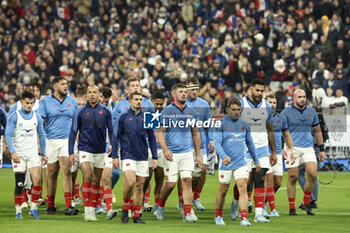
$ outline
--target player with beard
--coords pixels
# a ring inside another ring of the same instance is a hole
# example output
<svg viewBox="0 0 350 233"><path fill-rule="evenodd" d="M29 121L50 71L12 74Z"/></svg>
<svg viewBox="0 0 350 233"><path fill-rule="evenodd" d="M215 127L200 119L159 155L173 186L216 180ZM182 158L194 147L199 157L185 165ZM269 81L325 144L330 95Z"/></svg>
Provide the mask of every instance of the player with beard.
<svg viewBox="0 0 350 233"><path fill-rule="evenodd" d="M143 123L142 98L143 98L140 93L134 92L129 95L130 109L127 111L123 112L115 123L114 128L115 134L114 132L112 143L113 151L112 149L113 164L114 168L119 168L119 163L118 148L120 143L121 150L120 148L121 165L123 173L123 200L124 202L121 219L122 223L128 223L129 219L128 212L130 205L132 195L134 199L134 214L133 222L136 223L141 224L145 223L140 217L142 201L143 201L143 190L145 178L149 176L148 163L148 144L146 138L148 139L149 145L152 152L152 169L154 170L157 166L157 148L154 130L144 128Z"/></svg>
<svg viewBox="0 0 350 233"><path fill-rule="evenodd" d="M48 161L48 173L47 196L48 207L46 212L49 214L55 214L57 210L54 203L57 185L57 178L60 168L62 175L62 181L65 200L65 215L74 215L78 214L78 210L71 206L72 196L71 164L68 152L68 141L70 128L74 114L78 107L76 100L68 95L68 89L67 80L63 77L60 76L53 79L52 86L53 84L54 93L42 99L39 107L38 112L44 121L44 128L46 136L46 146Z"/></svg>
<svg viewBox="0 0 350 233"><path fill-rule="evenodd" d="M191 214L192 204L192 174L194 170L194 166L199 167L201 166L200 150L200 136L198 128L185 123L194 118L194 112L186 105L187 95L186 84L177 83L172 88L172 96L175 102L167 107L162 111L161 122L165 122L157 132L157 138L164 154L164 170L166 183L162 187L161 191L158 211L156 216L158 220L164 220L164 207L167 199L176 185L178 172L180 174L183 191L184 213L184 220L188 222L193 222L198 220ZM192 148L192 140L194 145L196 157L196 165L194 164Z"/></svg>
<svg viewBox="0 0 350 233"><path fill-rule="evenodd" d="M264 183L266 174L271 173L272 171L271 166L275 165L277 161L275 138L273 128L273 111L271 105L265 100L263 98L265 87L265 82L261 79L257 78L252 81L250 89L247 96L243 97L241 100L242 106L241 117L248 123L251 128L251 132L257 155L261 166L260 172L255 169L254 162L248 150L246 154L249 170L252 172L250 178L254 180L254 187L255 217L254 222L270 222L263 215L263 211L265 203L265 190ZM239 216L235 215L233 219ZM237 207L231 209L237 209ZM271 154L269 148L270 146Z"/></svg>
<svg viewBox="0 0 350 233"><path fill-rule="evenodd" d="M116 105L113 110L113 118L115 122L121 114L122 113L126 111L130 108L129 96L128 95L131 93L136 92L141 93L141 88L139 79L135 77L131 77L133 78L129 78L126 82L126 89L127 95L124 99L120 100ZM143 111L150 112L154 112L154 108L152 102L146 98L142 96L142 103L141 108ZM149 191L144 194L149 198L150 186L150 178L146 177L144 184L144 191ZM152 168L152 154L149 147L148 154L148 164L150 171ZM151 206L146 202L144 206L148 212L152 210L152 206ZM133 199L131 199L130 208L130 216L132 215L133 209Z"/></svg>
<svg viewBox="0 0 350 233"><path fill-rule="evenodd" d="M282 114L287 120L294 147L293 147L295 155L295 163L291 164L293 159L290 148L286 144L285 148L287 155L286 166L288 170L288 180L287 191L289 202L289 215L297 215L295 207L296 185L299 173L299 166L302 165L305 169L307 175L307 179L304 188L304 196L301 208L306 211L308 215L315 215L309 203L315 183L317 175L317 161L315 153L312 132L313 130L317 144L320 149L319 158L320 162L324 161L325 157L323 138L317 114L315 110L306 105L306 96L305 91L301 89L296 89L293 95L293 105L285 109Z"/></svg>

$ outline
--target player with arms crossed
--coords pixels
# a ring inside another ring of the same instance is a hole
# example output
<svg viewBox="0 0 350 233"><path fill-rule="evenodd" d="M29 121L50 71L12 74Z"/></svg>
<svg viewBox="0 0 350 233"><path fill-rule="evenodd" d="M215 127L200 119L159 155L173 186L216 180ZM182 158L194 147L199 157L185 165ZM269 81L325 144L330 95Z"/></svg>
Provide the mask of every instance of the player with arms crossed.
<svg viewBox="0 0 350 233"><path fill-rule="evenodd" d="M196 166L201 167L200 148L200 136L198 128L186 124L189 120L193 119L194 113L186 106L187 94L186 84L177 83L172 88L172 96L174 99L174 103L168 106L163 110L161 118L165 123L157 132L157 139L164 153L165 162L164 169L166 183L162 186L159 205L156 217L159 221L164 219L164 208L166 200L176 185L177 179L177 174L180 173L183 191L184 213L184 220L188 222L193 222L198 220L190 213L192 208L192 174L195 165L193 160L192 145L191 141L193 141L196 157Z"/></svg>
<svg viewBox="0 0 350 233"><path fill-rule="evenodd" d="M305 169L307 175L307 179L304 188L304 195L302 209L306 211L308 215L315 215L309 203L315 183L317 175L317 163L313 141L312 130L314 130L317 144L320 149L319 158L320 161L324 161L325 157L323 138L317 114L315 110L306 105L306 96L305 91L301 89L297 89L293 95L293 105L285 109L282 114L287 120L294 147L293 147L296 159L294 164L292 164L292 154L290 149L287 145L285 148L287 155L286 166L288 170L288 180L287 191L289 202L289 215L297 215L295 207L296 185L296 181L298 180L299 170L299 166L302 165Z"/></svg>
<svg viewBox="0 0 350 233"><path fill-rule="evenodd" d="M124 202L121 219L122 223L128 223L129 219L128 215L128 211L130 207L130 200L133 195L134 198L134 214L133 223L145 223L140 217L142 201L143 201L143 190L145 178L149 176L148 163L148 147L146 138L148 138L149 143L152 153L152 167L154 170L157 166L157 151L156 138L153 129L145 129L143 126L143 112L141 109L143 96L139 93L135 92L129 95L130 109L127 111L122 113L115 123L114 128L115 131L112 142L113 151L112 149L113 165L115 168L119 168L118 144L119 142L121 148L120 152L121 158L121 165L123 173L123 198Z"/></svg>
<svg viewBox="0 0 350 233"><path fill-rule="evenodd" d="M32 203L30 212L34 219L40 219L37 209L38 203L38 199L40 198L42 190L41 165L37 142L37 135L39 135L39 139L41 151L41 159L44 165L47 161L47 158L45 154L46 148L45 137L42 120L36 112L32 110L35 98L33 94L29 92L25 92L22 94L21 109L16 111L9 116L9 120L6 128L5 137L6 143L10 151L16 183L14 198L15 199L16 217L18 219L22 219L21 207L23 200L22 192L25 180L25 173L28 168L33 182L32 191Z"/></svg>

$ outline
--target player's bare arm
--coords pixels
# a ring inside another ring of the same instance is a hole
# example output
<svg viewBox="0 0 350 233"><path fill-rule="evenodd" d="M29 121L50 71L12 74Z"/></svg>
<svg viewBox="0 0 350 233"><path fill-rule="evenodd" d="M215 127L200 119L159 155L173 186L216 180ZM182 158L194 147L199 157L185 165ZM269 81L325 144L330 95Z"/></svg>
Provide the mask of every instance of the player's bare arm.
<svg viewBox="0 0 350 233"><path fill-rule="evenodd" d="M292 140L289 130L288 129L286 130L283 131L284 138L285 136L286 143L290 151L290 160L291 164L294 164L295 162L296 157L294 153L293 141Z"/></svg>
<svg viewBox="0 0 350 233"><path fill-rule="evenodd" d="M165 158L169 161L173 161L173 155L171 151L168 148L165 141L164 135L166 128L162 126L161 128L156 130L156 137L158 142L164 153Z"/></svg>
<svg viewBox="0 0 350 233"><path fill-rule="evenodd" d="M270 162L271 166L273 166L277 163L276 148L275 138L274 133L273 124L271 121L270 123L266 125L266 129L267 129L269 145L271 149Z"/></svg>
<svg viewBox="0 0 350 233"><path fill-rule="evenodd" d="M325 160L325 155L326 157L324 150L323 138L322 131L320 125L318 125L313 128L316 138L316 142L320 149L319 157L319 161L321 161L321 162Z"/></svg>
<svg viewBox="0 0 350 233"><path fill-rule="evenodd" d="M202 162L201 160L200 153L200 146L201 142L200 139L200 135L199 131L197 127L195 127L191 129L193 141L194 146L196 155L196 160L197 164L194 166L199 167L200 167Z"/></svg>

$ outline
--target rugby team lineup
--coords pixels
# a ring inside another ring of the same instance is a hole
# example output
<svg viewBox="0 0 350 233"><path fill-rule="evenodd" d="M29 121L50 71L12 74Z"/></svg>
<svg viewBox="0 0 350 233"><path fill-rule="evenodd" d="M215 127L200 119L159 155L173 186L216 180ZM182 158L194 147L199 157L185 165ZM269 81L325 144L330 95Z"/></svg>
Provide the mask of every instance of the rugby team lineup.
<svg viewBox="0 0 350 233"><path fill-rule="evenodd" d="M39 231L42 223L54 220L52 227L59 232L59 223L64 217L74 221L66 224L74 227L78 221L101 223L108 229L107 223L125 223L156 225L154 232L167 225L182 220L186 230L192 229L187 222L197 222L198 230L208 231L223 225L242 227L252 226L264 232L263 223L288 229L295 223L296 231L302 231L306 222L316 231L329 230L332 224L316 224L325 220L327 215L334 226L348 210L342 205L336 205L348 184L344 173L350 166L348 110L350 63L350 0L295 1L277 0L238 1L234 0L153 0L103 0L27 1L1 0L0 5L0 135L0 167L12 169L0 169L0 185L4 186L0 205L4 205L0 214L9 223L0 227L16 230L13 225L30 224L25 228ZM94 231L92 223L83 230ZM168 232L181 230L180 224ZM330 189L339 189L339 194Z"/></svg>

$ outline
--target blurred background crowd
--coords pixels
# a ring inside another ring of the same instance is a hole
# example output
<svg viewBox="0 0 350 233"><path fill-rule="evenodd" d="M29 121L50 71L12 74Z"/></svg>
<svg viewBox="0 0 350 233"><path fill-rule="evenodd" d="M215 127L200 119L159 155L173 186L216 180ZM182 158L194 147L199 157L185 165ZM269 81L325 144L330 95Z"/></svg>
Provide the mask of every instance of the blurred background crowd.
<svg viewBox="0 0 350 233"><path fill-rule="evenodd" d="M130 77L136 77L140 79L144 95L150 97L154 91L160 90L169 96L170 87L177 82L186 82L188 77L197 77L201 83L200 96L207 101L215 114L223 113L226 98L233 96L239 97L252 79L259 77L267 83L266 93L275 92L278 98L278 108L282 109L291 102L293 89L304 88L311 103L319 102L324 108L334 109L347 107L350 93L349 65L350 31L350 0L171 0L21 0L0 0L0 105L7 110L19 99L24 85L32 81L38 81L42 86L42 94L52 94L51 83L54 76L65 76L69 82L70 91L73 96L78 86L94 84L109 87L113 90L115 99L121 98L125 93L125 81Z"/></svg>

